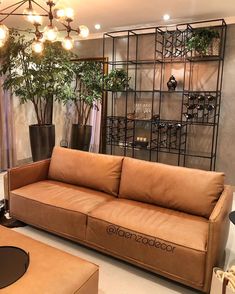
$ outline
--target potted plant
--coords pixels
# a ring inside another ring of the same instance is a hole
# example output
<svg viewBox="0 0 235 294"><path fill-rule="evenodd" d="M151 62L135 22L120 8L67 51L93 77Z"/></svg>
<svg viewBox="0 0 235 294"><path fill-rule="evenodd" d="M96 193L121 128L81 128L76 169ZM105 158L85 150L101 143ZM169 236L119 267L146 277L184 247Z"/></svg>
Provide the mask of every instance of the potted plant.
<svg viewBox="0 0 235 294"><path fill-rule="evenodd" d="M55 126L47 118L48 109L53 100L66 96L71 96L72 90L71 83L73 76L72 64L70 60L70 53L63 49L59 41L54 43L48 42L44 42L44 51L40 54L35 54L32 50L32 41L27 41L24 36L20 35L15 31L13 31L6 46L0 50L0 56L2 60L0 67L0 75L4 76L4 81L3 86L5 90L11 90L16 96L20 98L21 103L32 102L35 112L37 123L29 126L29 130L31 147L33 160L35 161L50 157L55 143Z"/></svg>
<svg viewBox="0 0 235 294"><path fill-rule="evenodd" d="M127 84L128 79L126 73L123 69L113 70L108 74L104 76L103 69L103 63L100 61L78 61L74 63L74 91L72 96L63 96L61 100L66 104L66 103L71 101L74 105L76 116L76 122L72 126L70 142L70 147L73 149L78 149L86 151L89 151L90 143L92 132L92 126L88 124L92 108L99 112L98 104L101 102L103 95L103 86L110 88L114 91L124 90Z"/></svg>
<svg viewBox="0 0 235 294"><path fill-rule="evenodd" d="M187 41L186 46L188 50L193 51L194 51L201 56L210 55L209 49L213 44L213 40L218 39L219 39L219 35L220 36L218 31L207 28L204 28L200 29L195 29L192 34L192 35Z"/></svg>
<svg viewBox="0 0 235 294"><path fill-rule="evenodd" d="M126 71L123 69L113 69L109 74L104 77L104 86L106 90L113 91L122 91L126 90L129 86L129 82L130 78L128 79Z"/></svg>
<svg viewBox="0 0 235 294"><path fill-rule="evenodd" d="M102 83L103 71L102 63L97 61L76 61L73 66L74 78L74 88L73 93L70 97L66 96L61 97L65 104L69 101L71 101L75 107L76 117L76 121L72 126L70 142L70 147L73 149L78 149L82 150L87 151L89 150L90 142L92 131L92 126L88 124L91 111L94 108L99 110L98 105L99 101L101 101L103 92L102 91Z"/></svg>

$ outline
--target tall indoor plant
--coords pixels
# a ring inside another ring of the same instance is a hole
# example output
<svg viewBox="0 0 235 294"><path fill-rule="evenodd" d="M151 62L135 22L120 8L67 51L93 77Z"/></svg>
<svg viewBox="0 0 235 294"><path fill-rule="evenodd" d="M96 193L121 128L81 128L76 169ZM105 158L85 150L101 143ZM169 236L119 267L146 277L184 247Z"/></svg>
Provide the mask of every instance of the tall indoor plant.
<svg viewBox="0 0 235 294"><path fill-rule="evenodd" d="M25 36L20 35L15 31L13 31L6 46L0 50L1 63L0 70L0 75L4 76L4 81L3 86L5 90L11 90L16 96L20 98L21 103L32 102L36 117L37 123L29 126L30 140L33 160L35 161L50 157L53 148L55 143L55 127L47 117L49 107L53 100L62 97L71 97L72 89L71 84L73 77L73 73L70 53L63 49L59 42L52 43L45 41L43 53L39 54L32 53L32 40L26 40Z"/></svg>
<svg viewBox="0 0 235 294"><path fill-rule="evenodd" d="M89 149L92 131L92 126L88 124L91 111L94 108L99 111L98 105L102 98L102 87L103 67L101 62L95 61L76 61L73 66L74 76L74 92L70 97L66 96L62 97L62 98L65 103L69 100L72 101L75 107L76 115L76 121L72 126L70 142L70 147L74 149L78 149L88 151Z"/></svg>
<svg viewBox="0 0 235 294"><path fill-rule="evenodd" d="M128 79L126 71L123 69L114 69L108 74L104 74L102 61L92 60L88 60L86 61L76 61L73 68L74 72L74 90L73 95L61 97L64 103L71 101L74 105L76 112L76 122L72 126L70 144L70 148L88 151L89 150L92 131L92 126L88 124L92 108L99 112L99 104L103 97L103 88L113 91L123 91L128 85Z"/></svg>

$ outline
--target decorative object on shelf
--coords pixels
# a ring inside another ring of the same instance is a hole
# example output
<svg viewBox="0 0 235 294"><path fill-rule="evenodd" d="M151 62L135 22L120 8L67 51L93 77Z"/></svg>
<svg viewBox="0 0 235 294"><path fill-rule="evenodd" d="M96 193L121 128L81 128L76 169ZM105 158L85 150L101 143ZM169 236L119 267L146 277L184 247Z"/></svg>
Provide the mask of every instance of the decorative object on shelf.
<svg viewBox="0 0 235 294"><path fill-rule="evenodd" d="M185 106L188 110L192 110L196 108L198 106L195 104L190 104L186 103L184 104Z"/></svg>
<svg viewBox="0 0 235 294"><path fill-rule="evenodd" d="M113 69L108 75L104 77L104 86L105 90L112 91L125 91L129 86L129 82L131 78L128 78L126 70L122 69Z"/></svg>
<svg viewBox="0 0 235 294"><path fill-rule="evenodd" d="M193 94L190 94L188 97L188 99L191 101L195 101L193 100L197 99L197 95Z"/></svg>
<svg viewBox="0 0 235 294"><path fill-rule="evenodd" d="M198 116L198 114L196 113L191 113L193 114L189 113L184 113L185 118L188 120L192 120L193 118L197 118Z"/></svg>
<svg viewBox="0 0 235 294"><path fill-rule="evenodd" d="M212 95L207 95L206 97L209 102L211 102L215 100L215 97Z"/></svg>
<svg viewBox="0 0 235 294"><path fill-rule="evenodd" d="M176 88L178 83L173 75L171 75L171 76L168 82L167 81L167 86L169 91L175 91Z"/></svg>
<svg viewBox="0 0 235 294"><path fill-rule="evenodd" d="M204 106L200 104L201 105L197 105L197 110L204 110Z"/></svg>
<svg viewBox="0 0 235 294"><path fill-rule="evenodd" d="M73 80L73 67L71 61L71 53L63 49L58 41L53 43L46 41L44 44L44 51L40 58L32 52L32 41L26 41L24 36L15 31L10 34L10 36L5 46L0 51L1 62L0 67L0 75L5 77L3 85L5 90L11 90L20 99L21 103L31 102L35 112L37 123L29 127L30 131L30 140L33 160L35 161L51 157L50 156L55 143L55 127L52 123L52 106L53 100L67 97L70 98L73 89L71 84Z"/></svg>
<svg viewBox="0 0 235 294"><path fill-rule="evenodd" d="M132 120L136 119L136 112L135 111L131 113L127 113L127 118Z"/></svg>
<svg viewBox="0 0 235 294"><path fill-rule="evenodd" d="M22 0L0 10L0 15L4 16L0 21L0 47L4 46L9 36L9 29L3 23L8 17L15 16L22 16L35 27L34 33L35 37L33 42L32 47L35 53L41 53L44 47L43 42L46 40L53 42L57 40L58 28L53 23L54 19L58 21L57 24L60 23L63 28L64 29L59 31L64 31L66 35L61 45L67 50L72 50L74 41L70 34L74 32L81 37L86 38L89 34L89 30L86 26L82 25L75 29L70 25L74 20L74 12L72 8L66 7L56 6L55 1L51 0L47 0L46 3L49 8L45 8L34 0ZM49 24L41 31L39 29L43 22L43 18L47 18L49 20ZM23 13L19 13L18 10L25 7ZM35 6L39 11L39 12L35 10Z"/></svg>
<svg viewBox="0 0 235 294"><path fill-rule="evenodd" d="M192 35L187 41L186 45L189 51L194 51L200 55L198 56L212 55L216 55L214 54L213 53L213 47L211 51L209 50L210 46L210 45L214 45L212 43L214 39L219 39L220 37L219 31L208 28L204 28L200 29L195 29L192 34Z"/></svg>
<svg viewBox="0 0 235 294"><path fill-rule="evenodd" d="M215 109L215 105L211 104L207 105L207 110L210 112L214 110Z"/></svg>
<svg viewBox="0 0 235 294"><path fill-rule="evenodd" d="M197 97L198 101L203 102L201 101L205 101L205 96L203 95L198 95Z"/></svg>
<svg viewBox="0 0 235 294"><path fill-rule="evenodd" d="M162 151L165 150L176 152L173 150L178 150L182 148L182 143L184 142L185 138L185 129L183 132L183 126L186 126L186 124L182 125L182 124L183 123L174 121L162 120L157 123L153 123L153 139L152 141L153 149L157 149Z"/></svg>
<svg viewBox="0 0 235 294"><path fill-rule="evenodd" d="M155 121L159 121L160 119L160 115L159 114L155 114L152 116L152 120Z"/></svg>
<svg viewBox="0 0 235 294"><path fill-rule="evenodd" d="M137 138L134 143L134 147L139 147L146 148L148 146L149 142L148 142L146 137L137 137Z"/></svg>

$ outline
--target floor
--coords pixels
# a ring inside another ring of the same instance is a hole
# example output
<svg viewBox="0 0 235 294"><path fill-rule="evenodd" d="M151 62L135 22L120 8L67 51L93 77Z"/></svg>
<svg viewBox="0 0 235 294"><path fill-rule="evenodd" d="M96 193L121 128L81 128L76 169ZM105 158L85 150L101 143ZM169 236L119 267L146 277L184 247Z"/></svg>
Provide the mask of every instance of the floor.
<svg viewBox="0 0 235 294"><path fill-rule="evenodd" d="M133 266L96 252L94 250L88 249L75 243L63 239L27 226L27 227L15 229L17 231L55 247L75 255L79 256L100 266L100 275L99 294L133 294L131 293L140 294L173 294L177 293L188 294L198 293L198 292L182 286L178 284L158 276L137 268ZM226 252L226 268L231 266L231 264L235 264L235 248L234 246L235 226L231 225L230 228L230 232ZM0 199L3 194L3 182L1 174L0 177ZM233 205L235 210L235 199Z"/></svg>

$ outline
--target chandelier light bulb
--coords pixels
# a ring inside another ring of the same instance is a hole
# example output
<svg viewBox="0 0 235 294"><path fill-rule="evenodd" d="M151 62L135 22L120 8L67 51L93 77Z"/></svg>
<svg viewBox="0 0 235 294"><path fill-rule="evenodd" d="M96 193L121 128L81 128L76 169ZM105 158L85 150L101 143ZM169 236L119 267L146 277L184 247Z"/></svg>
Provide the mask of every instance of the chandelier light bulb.
<svg viewBox="0 0 235 294"><path fill-rule="evenodd" d="M50 25L49 25L45 27L44 30L44 35L45 39L52 42L56 41L57 37L58 31L57 27Z"/></svg>
<svg viewBox="0 0 235 294"><path fill-rule="evenodd" d="M42 25L43 21L42 16L38 15L34 15L36 16L33 16L33 24L36 25Z"/></svg>
<svg viewBox="0 0 235 294"><path fill-rule="evenodd" d="M9 29L4 24L0 24L0 39L1 43L5 43L7 40L9 36Z"/></svg>
<svg viewBox="0 0 235 294"><path fill-rule="evenodd" d="M70 36L66 36L62 42L62 45L64 49L69 50L73 49L74 45L74 41Z"/></svg>
<svg viewBox="0 0 235 294"><path fill-rule="evenodd" d="M28 8L24 9L23 13L26 20L31 23L34 23L35 16L37 16L37 13L31 8Z"/></svg>
<svg viewBox="0 0 235 294"><path fill-rule="evenodd" d="M89 35L89 31L88 27L87 27L83 25L79 26L79 33L80 31L79 35L84 38L87 38Z"/></svg>
<svg viewBox="0 0 235 294"><path fill-rule="evenodd" d="M32 49L35 53L39 54L42 53L42 52L44 48L44 46L42 42L38 40L35 40L32 44Z"/></svg>
<svg viewBox="0 0 235 294"><path fill-rule="evenodd" d="M65 15L66 19L71 20L75 19L74 18L74 10L71 8L66 8L65 11Z"/></svg>
<svg viewBox="0 0 235 294"><path fill-rule="evenodd" d="M53 14L54 12L54 17L58 20L63 20L64 19L66 14L65 15L65 10L62 8L55 8Z"/></svg>
<svg viewBox="0 0 235 294"><path fill-rule="evenodd" d="M4 47L5 43L4 41L0 40L0 48Z"/></svg>

